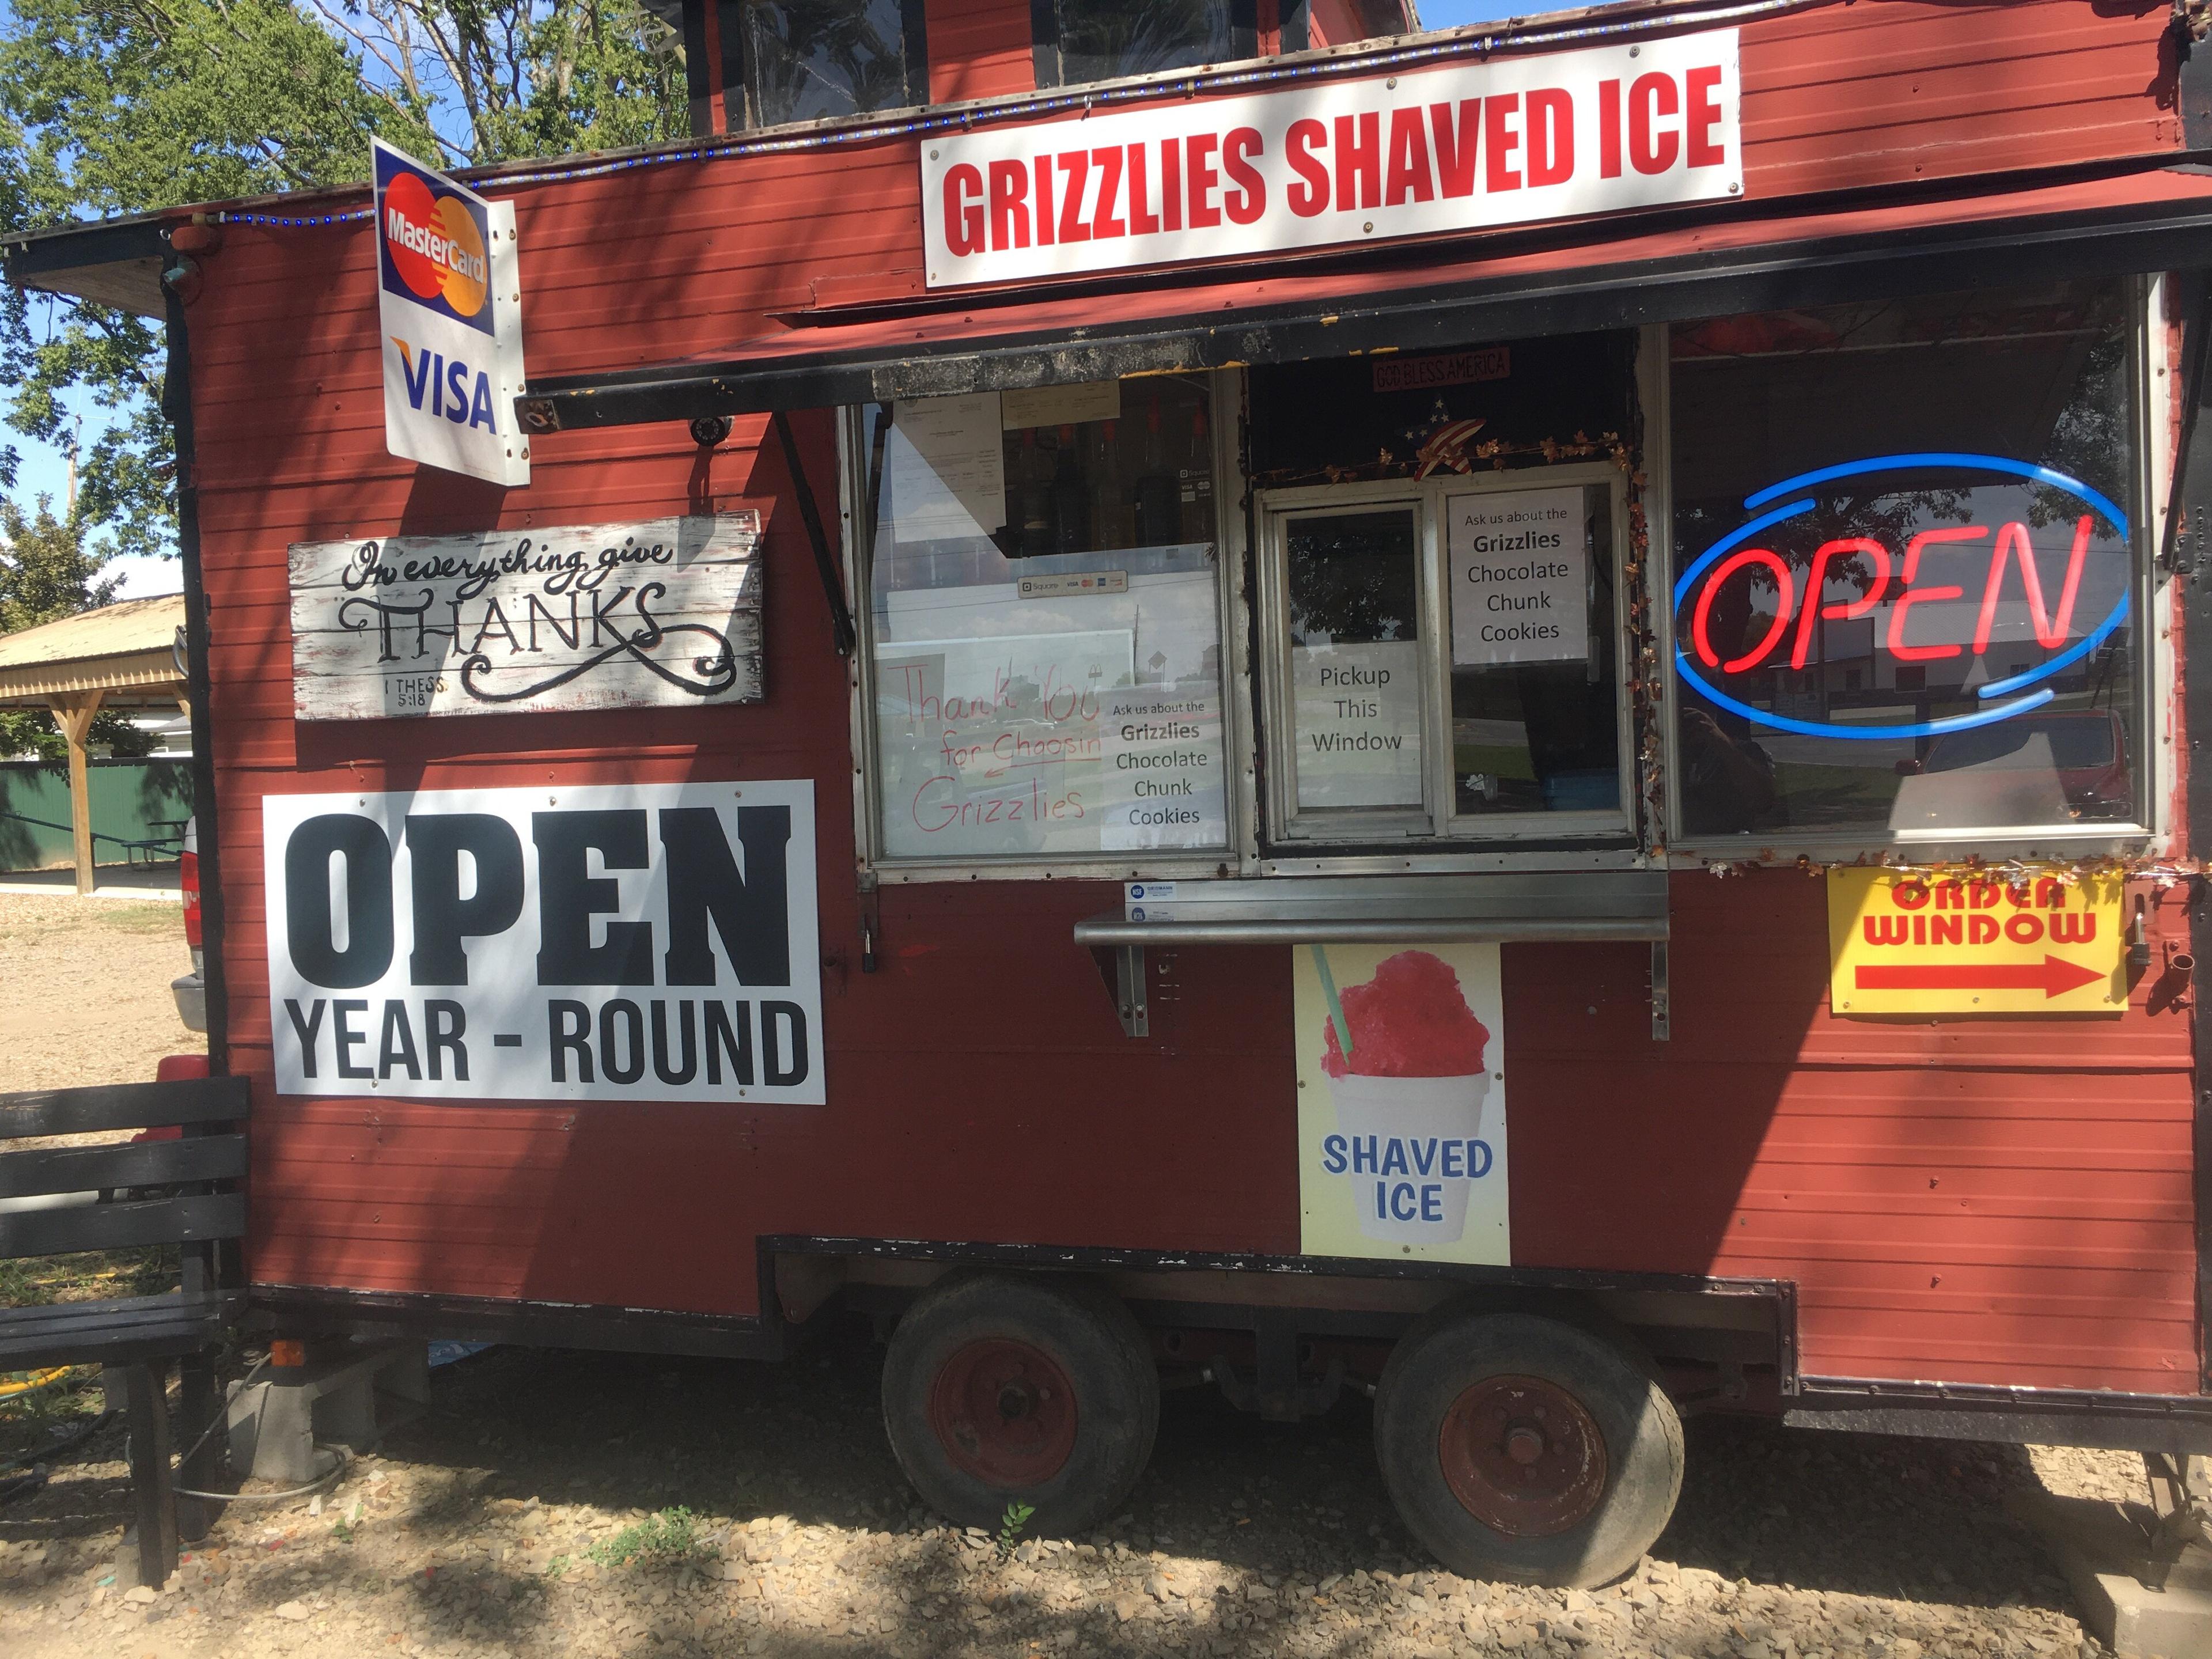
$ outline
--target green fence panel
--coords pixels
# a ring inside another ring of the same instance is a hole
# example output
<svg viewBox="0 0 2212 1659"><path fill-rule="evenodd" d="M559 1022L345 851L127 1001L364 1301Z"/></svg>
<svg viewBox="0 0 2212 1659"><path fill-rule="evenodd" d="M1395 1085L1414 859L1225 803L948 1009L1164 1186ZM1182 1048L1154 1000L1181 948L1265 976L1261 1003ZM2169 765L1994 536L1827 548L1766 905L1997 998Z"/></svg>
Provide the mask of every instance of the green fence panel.
<svg viewBox="0 0 2212 1659"><path fill-rule="evenodd" d="M88 763L95 862L105 865L173 857L178 825L192 813L190 762L181 759L94 760ZM73 859L67 768L33 762L0 763L0 872L17 872L70 866ZM125 844L164 842L166 849L159 851Z"/></svg>

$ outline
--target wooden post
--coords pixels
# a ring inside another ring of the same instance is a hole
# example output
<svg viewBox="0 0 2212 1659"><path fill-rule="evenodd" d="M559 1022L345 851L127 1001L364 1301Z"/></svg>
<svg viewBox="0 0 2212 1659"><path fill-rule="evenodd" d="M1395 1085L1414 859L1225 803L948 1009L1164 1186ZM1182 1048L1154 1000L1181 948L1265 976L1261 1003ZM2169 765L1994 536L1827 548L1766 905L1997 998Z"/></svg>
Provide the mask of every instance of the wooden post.
<svg viewBox="0 0 2212 1659"><path fill-rule="evenodd" d="M127 1532L117 1563L118 1589L143 1585L159 1590L176 1570L178 1553L174 1491L171 1468L172 1442L165 1388L167 1362L154 1361L105 1367L102 1383L110 1409L124 1406L130 1429L130 1460L134 1527Z"/></svg>
<svg viewBox="0 0 2212 1659"><path fill-rule="evenodd" d="M95 884L94 842L92 835L87 743L89 727L105 693L97 690L54 697L50 700L69 748L70 786L76 892L81 896L93 893Z"/></svg>

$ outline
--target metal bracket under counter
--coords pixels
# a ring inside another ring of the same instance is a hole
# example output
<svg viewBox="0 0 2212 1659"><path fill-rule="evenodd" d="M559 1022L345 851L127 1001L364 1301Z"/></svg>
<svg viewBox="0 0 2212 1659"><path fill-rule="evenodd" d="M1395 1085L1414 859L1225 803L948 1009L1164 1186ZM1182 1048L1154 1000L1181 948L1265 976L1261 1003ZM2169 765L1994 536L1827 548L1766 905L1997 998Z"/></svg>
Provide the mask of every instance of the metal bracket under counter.
<svg viewBox="0 0 2212 1659"><path fill-rule="evenodd" d="M1075 923L1074 942L1098 952L1126 1035L1148 1035L1147 946L1387 943L1649 942L1652 947L1651 998L1654 1041L1668 1038L1666 950L1669 930L1667 872L1648 870L1510 872L1446 876L1297 877L1128 884L1122 911L1103 913Z"/></svg>

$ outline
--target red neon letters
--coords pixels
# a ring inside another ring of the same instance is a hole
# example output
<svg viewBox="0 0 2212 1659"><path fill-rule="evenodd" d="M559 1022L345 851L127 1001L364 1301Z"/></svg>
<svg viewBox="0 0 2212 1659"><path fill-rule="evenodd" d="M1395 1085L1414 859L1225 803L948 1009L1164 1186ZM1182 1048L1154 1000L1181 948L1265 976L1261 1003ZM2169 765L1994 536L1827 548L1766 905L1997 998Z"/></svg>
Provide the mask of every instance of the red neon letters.
<svg viewBox="0 0 2212 1659"><path fill-rule="evenodd" d="M1960 585L1919 585L1921 556L1927 548L1985 541L1993 534L1987 524L1922 530L1907 544L1893 592L1891 551L1879 540L1863 537L1830 540L1814 551L1801 592L1787 561L1769 549L1739 549L1705 577L1692 613L1689 643L1704 665L1731 675L1763 665L1796 623L1788 665L1797 671L1807 666L1817 619L1849 621L1864 617L1886 602L1890 608L1881 642L1901 662L1919 663L1957 657L1966 648L1957 642L1915 645L1907 642L1908 617L1914 605L1957 600L1965 595ZM1972 639L1972 650L1978 656L1989 650L2009 564L2017 557L2028 616L2037 642L2045 650L2057 650L2068 641L2094 521L2092 514L2078 519L2055 610L2048 606L2027 525L2009 521L1996 530ZM1717 594L1729 580L1753 568L1764 570L1777 592L1773 617L1762 638L1738 658L1723 662L1710 640L1710 618ZM1844 604L1823 604L1821 596L1840 562L1864 559L1868 584L1863 594Z"/></svg>

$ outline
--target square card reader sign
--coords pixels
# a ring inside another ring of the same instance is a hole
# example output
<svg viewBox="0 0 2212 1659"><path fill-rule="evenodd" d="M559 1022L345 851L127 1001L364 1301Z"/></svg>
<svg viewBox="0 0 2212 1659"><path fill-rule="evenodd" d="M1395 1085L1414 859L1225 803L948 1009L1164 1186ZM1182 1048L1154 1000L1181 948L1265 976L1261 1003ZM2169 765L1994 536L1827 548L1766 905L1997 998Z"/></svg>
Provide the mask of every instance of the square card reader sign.
<svg viewBox="0 0 2212 1659"><path fill-rule="evenodd" d="M374 189L387 450L397 456L506 485L526 485L530 478L529 449L513 407L525 384L514 204L487 200L380 141L373 140Z"/></svg>
<svg viewBox="0 0 2212 1659"><path fill-rule="evenodd" d="M273 795L264 799L270 1000L276 1087L285 1094L474 1100L669 1100L819 1104L825 1102L812 782L792 781Z"/></svg>

